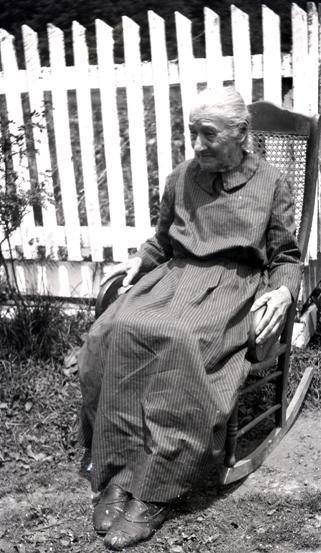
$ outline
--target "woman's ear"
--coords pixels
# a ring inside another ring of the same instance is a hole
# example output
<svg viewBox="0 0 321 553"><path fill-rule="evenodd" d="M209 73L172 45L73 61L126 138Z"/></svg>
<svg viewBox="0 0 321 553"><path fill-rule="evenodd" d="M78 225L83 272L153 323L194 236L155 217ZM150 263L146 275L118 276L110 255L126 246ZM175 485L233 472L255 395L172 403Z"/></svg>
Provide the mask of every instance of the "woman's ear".
<svg viewBox="0 0 321 553"><path fill-rule="evenodd" d="M243 122L238 125L239 135L239 141L241 144L246 140L248 133L248 124L245 122Z"/></svg>

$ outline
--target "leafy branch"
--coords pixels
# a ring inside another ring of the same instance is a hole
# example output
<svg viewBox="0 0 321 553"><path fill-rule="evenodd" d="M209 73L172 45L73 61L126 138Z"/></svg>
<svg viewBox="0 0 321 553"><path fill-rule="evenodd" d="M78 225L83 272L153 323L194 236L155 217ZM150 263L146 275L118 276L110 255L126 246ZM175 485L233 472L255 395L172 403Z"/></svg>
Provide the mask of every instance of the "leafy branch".
<svg viewBox="0 0 321 553"><path fill-rule="evenodd" d="M45 207L46 203L52 200L46 189L47 174L42 182L31 183L28 168L28 158L37 152L36 148L26 143L26 125L16 127L13 121L8 120L6 113L0 113L0 122L1 135L0 144L0 264L4 269L7 294L14 302L17 308L21 304L26 305L19 289L14 260L14 253L11 241L14 232L20 227L25 216L35 207ZM43 115L33 112L28 123L31 128L44 128L41 120ZM3 254L6 245L9 256Z"/></svg>

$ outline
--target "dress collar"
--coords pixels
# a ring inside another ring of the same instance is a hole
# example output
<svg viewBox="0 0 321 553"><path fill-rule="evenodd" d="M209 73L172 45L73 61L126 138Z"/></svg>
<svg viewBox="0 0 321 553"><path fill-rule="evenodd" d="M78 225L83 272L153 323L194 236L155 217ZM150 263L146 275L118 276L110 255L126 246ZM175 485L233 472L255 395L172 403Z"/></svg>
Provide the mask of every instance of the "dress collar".
<svg viewBox="0 0 321 553"><path fill-rule="evenodd" d="M244 151L243 158L239 166L230 171L224 172L222 174L222 182L224 190L231 190L240 186L248 182L250 178L254 175L257 169L259 163L260 157L254 154Z"/></svg>
<svg viewBox="0 0 321 553"><path fill-rule="evenodd" d="M244 151L243 158L239 166L229 171L221 173L221 180L223 189L227 191L231 190L245 184L253 176L257 169L260 158L255 154ZM195 161L195 170L196 168L195 180L200 187L210 194L214 194L213 184L216 178L217 174L201 170L196 160Z"/></svg>

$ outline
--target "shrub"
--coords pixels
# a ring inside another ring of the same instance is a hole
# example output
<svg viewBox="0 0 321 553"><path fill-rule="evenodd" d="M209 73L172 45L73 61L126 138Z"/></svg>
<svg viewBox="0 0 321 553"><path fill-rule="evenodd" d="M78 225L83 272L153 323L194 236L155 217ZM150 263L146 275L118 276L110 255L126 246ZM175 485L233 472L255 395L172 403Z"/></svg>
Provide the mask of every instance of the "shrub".
<svg viewBox="0 0 321 553"><path fill-rule="evenodd" d="M25 360L29 358L47 361L52 360L61 362L64 356L71 346L79 346L82 342L82 336L87 330L93 319L93 314L89 307L80 307L72 314L67 314L65 305L62 301L54 300L48 296L37 296L31 300L7 310L2 310L0 317L0 346L2 358L16 357L20 360Z"/></svg>

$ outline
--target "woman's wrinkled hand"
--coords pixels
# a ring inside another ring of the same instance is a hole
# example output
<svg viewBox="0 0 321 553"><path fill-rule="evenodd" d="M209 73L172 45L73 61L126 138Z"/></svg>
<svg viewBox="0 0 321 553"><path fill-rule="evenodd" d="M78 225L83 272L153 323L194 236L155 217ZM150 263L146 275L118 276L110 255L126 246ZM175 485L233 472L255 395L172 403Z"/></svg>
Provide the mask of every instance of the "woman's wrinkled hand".
<svg viewBox="0 0 321 553"><path fill-rule="evenodd" d="M285 286L281 286L280 288L267 292L255 301L250 311L253 312L265 305L266 309L264 314L260 322L255 330L256 336L256 343L262 343L274 335L278 334L284 322L287 310L293 301L289 289Z"/></svg>
<svg viewBox="0 0 321 553"><path fill-rule="evenodd" d="M129 259L124 262L120 263L108 270L102 279L100 285L101 286L109 279L122 273L125 272L127 273L122 283L123 287L128 287L131 283L135 276L139 273L142 263L142 258L138 257L133 257Z"/></svg>

